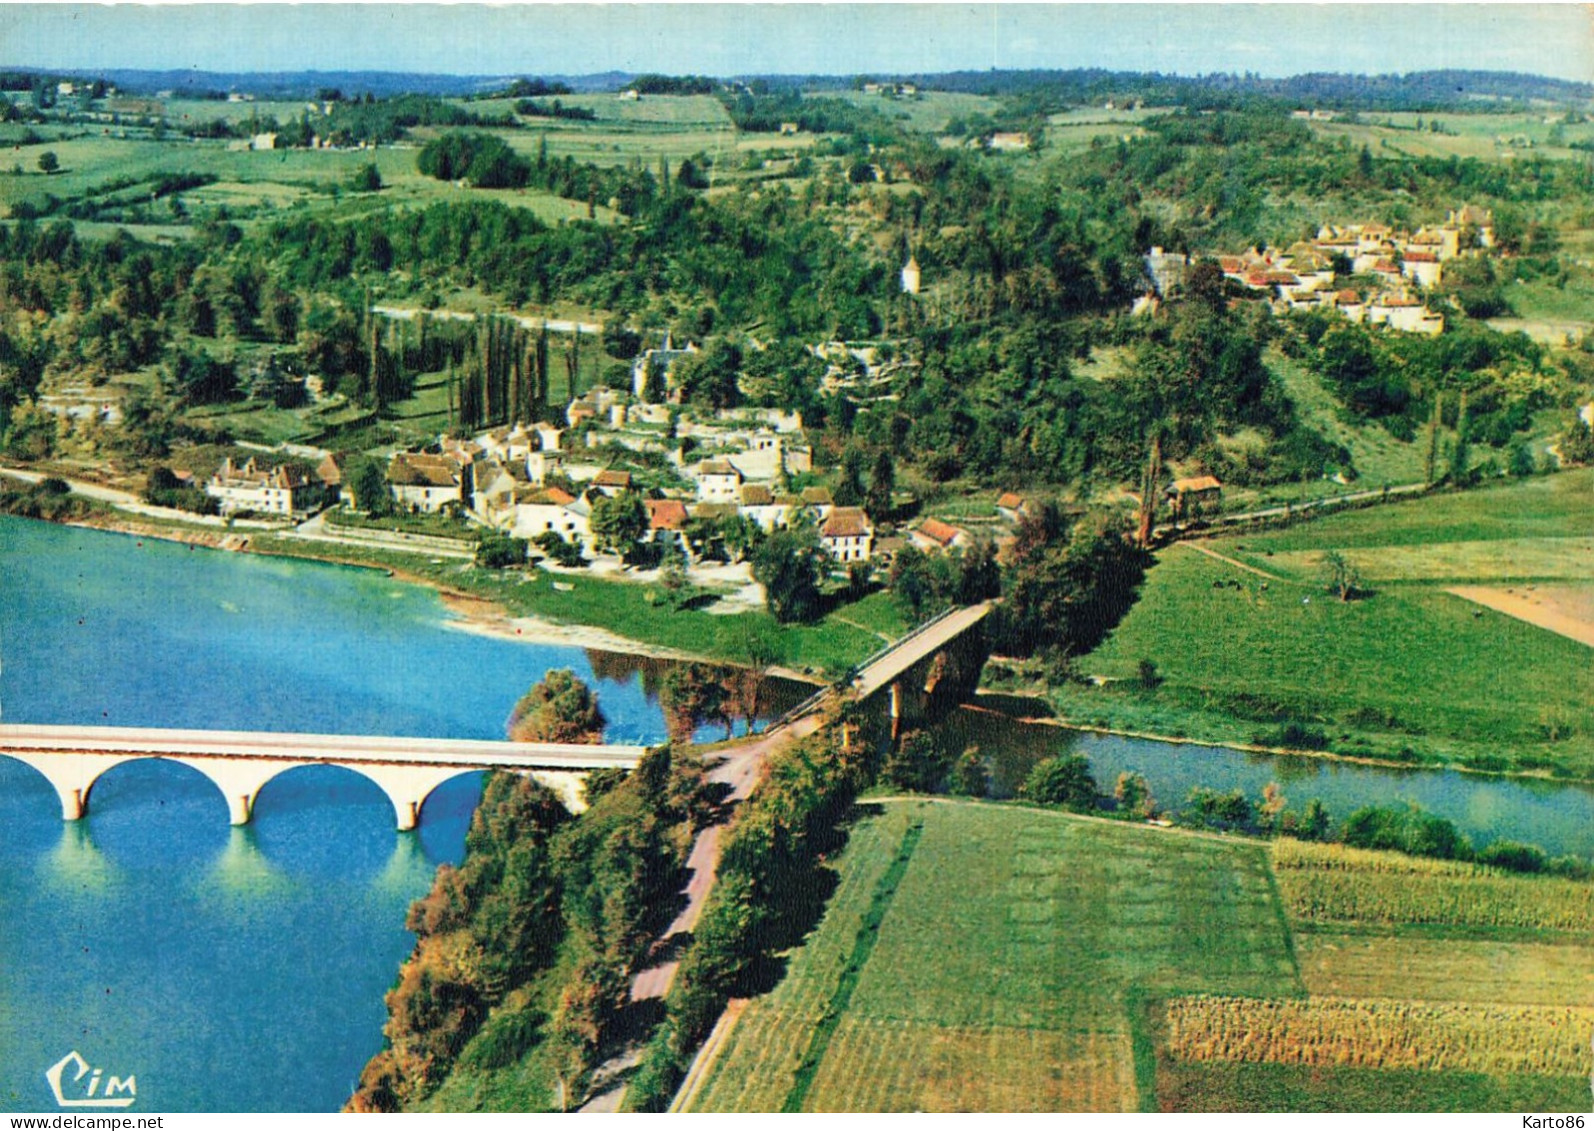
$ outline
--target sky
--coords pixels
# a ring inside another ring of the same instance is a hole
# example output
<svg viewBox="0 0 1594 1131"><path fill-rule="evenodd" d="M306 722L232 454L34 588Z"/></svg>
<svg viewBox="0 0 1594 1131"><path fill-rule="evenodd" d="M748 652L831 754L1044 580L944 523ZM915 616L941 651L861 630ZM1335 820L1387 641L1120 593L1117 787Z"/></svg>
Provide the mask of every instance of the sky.
<svg viewBox="0 0 1594 1131"><path fill-rule="evenodd" d="M67 69L124 68L228 71L375 70L488 75L576 75L610 71L711 74L794 74L929 73L959 69L1092 67L1173 73L1250 72L1273 78L1314 71L1397 73L1444 68L1503 70L1594 82L1594 17L1588 4L1289 3L1251 4L736 3L722 4L497 3L120 4L22 3L0 0L0 65Z"/></svg>

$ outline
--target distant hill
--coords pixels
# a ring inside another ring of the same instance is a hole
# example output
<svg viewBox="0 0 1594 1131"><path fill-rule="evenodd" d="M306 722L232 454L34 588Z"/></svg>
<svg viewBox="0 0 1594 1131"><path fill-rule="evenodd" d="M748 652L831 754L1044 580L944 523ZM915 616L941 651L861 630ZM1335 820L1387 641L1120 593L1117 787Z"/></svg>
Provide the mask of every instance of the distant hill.
<svg viewBox="0 0 1594 1131"><path fill-rule="evenodd" d="M168 89L175 93L236 92L262 98L296 99L313 97L324 89L337 89L350 98L369 93L380 98L407 93L462 97L500 90L518 77L540 77L550 82L561 82L578 92L613 90L623 86L630 76L615 72L583 76L449 75L370 71L217 72L188 69L162 71L121 69L95 73L128 92L150 94Z"/></svg>
<svg viewBox="0 0 1594 1131"><path fill-rule="evenodd" d="M1594 101L1594 84L1517 73L1447 70L1381 75L1316 73L1280 78L1218 73L1196 76L1097 69L964 71L928 74L874 74L871 80L912 82L924 89L1000 95L1032 95L1044 101L1079 103L1114 97L1134 97L1161 104L1260 98L1345 110L1457 110L1482 101L1519 105L1538 102L1580 106ZM163 70L118 69L101 72L41 71L8 67L10 79L34 73L53 78L101 78L129 92L147 94L168 90L195 95L241 93L261 98L309 98L326 89L337 89L346 97L410 93L462 97L502 90L518 76L562 83L577 92L613 91L646 77L617 71L583 75L463 75L370 71L213 72L191 69ZM725 81L767 84L770 88L836 90L862 84L859 75L739 75Z"/></svg>
<svg viewBox="0 0 1594 1131"><path fill-rule="evenodd" d="M925 88L987 94L1050 94L1077 102L1112 96L1136 96L1151 102L1187 101L1193 97L1263 97L1348 110L1412 110L1457 109L1479 101L1585 103L1594 98L1594 84L1517 73L1446 70L1368 76L1337 73L1313 73L1284 78L1265 78L1253 75L1217 74L1186 76L1171 74L1083 69L1076 70L976 71L896 76Z"/></svg>

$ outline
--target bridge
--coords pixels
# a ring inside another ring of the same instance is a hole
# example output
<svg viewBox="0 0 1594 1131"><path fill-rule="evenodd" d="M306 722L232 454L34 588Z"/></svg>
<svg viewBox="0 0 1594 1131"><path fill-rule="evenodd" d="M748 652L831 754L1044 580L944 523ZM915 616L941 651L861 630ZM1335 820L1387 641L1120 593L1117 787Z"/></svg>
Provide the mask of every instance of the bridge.
<svg viewBox="0 0 1594 1131"><path fill-rule="evenodd" d="M815 714L838 699L849 698L862 703L885 689L890 693L891 738L898 738L904 719L910 715L910 699L922 709L943 684L954 691L948 698L959 702L975 687L985 658L982 635L972 632L992 610L991 602L945 610L864 660L839 683L819 690L782 716L781 726Z"/></svg>
<svg viewBox="0 0 1594 1131"><path fill-rule="evenodd" d="M553 789L573 812L584 808L584 775L595 768L635 768L647 749L643 746L516 743L495 741L256 732L3 724L0 728L0 755L25 763L43 775L57 791L66 821L85 817L94 783L107 771L126 762L159 758L192 767L216 785L226 800L232 825L247 824L261 789L279 774L307 765L334 765L360 773L381 788L394 805L400 832L416 828L426 797L443 782L466 772L498 770L529 774Z"/></svg>

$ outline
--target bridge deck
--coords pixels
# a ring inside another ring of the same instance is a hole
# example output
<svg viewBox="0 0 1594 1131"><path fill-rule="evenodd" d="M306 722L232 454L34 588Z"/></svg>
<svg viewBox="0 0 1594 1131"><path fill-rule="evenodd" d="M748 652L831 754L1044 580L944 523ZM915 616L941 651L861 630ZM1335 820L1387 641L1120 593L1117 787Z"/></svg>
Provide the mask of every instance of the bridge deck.
<svg viewBox="0 0 1594 1131"><path fill-rule="evenodd" d="M987 603L958 609L931 624L923 631L904 638L889 651L864 667L856 676L853 684L860 699L865 699L893 681L915 664L936 652L985 617L991 609Z"/></svg>
<svg viewBox="0 0 1594 1131"><path fill-rule="evenodd" d="M645 746L517 743L504 741L145 728L0 724L0 756L8 752L123 754L129 755L397 764L475 768L566 769L573 770L635 765L647 750Z"/></svg>

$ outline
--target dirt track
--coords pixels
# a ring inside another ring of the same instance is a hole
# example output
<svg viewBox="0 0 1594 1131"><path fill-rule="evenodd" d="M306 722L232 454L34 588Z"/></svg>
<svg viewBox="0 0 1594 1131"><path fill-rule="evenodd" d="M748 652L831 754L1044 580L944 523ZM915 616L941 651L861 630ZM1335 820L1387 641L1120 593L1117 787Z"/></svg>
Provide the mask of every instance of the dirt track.
<svg viewBox="0 0 1594 1131"><path fill-rule="evenodd" d="M1447 588L1449 593L1594 648L1594 586L1564 586L1513 586L1509 588L1469 586Z"/></svg>

